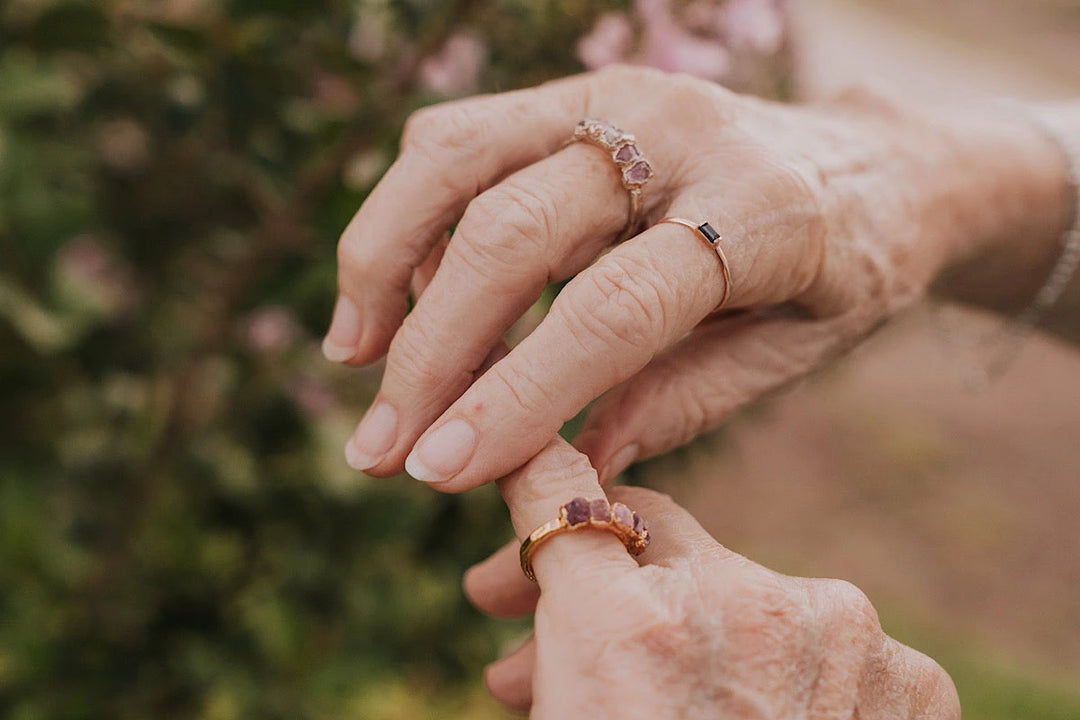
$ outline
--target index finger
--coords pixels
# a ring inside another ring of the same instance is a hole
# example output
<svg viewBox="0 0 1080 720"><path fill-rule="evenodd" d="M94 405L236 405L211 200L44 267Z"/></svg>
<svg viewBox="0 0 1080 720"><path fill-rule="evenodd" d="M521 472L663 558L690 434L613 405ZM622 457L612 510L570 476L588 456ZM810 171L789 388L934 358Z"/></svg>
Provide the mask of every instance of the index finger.
<svg viewBox="0 0 1080 720"><path fill-rule="evenodd" d="M510 511L512 522L519 540L523 540L538 527L558 517L560 507L575 497L590 499L606 498L596 473L586 457L560 438L555 438L523 468L497 482ZM617 536L601 529L586 529L552 537L534 552L531 563L539 585L543 588L586 581L592 586L601 578L607 580L639 567Z"/></svg>
<svg viewBox="0 0 1080 720"><path fill-rule="evenodd" d="M585 109L589 76L580 76L547 83L538 87L444 103L415 112L406 125L399 157L372 191L345 230L338 245L338 298L323 348L328 360L363 364L382 356L406 314L409 279L444 232L459 219L466 205L478 194L511 172L552 154L565 139L566 131Z"/></svg>

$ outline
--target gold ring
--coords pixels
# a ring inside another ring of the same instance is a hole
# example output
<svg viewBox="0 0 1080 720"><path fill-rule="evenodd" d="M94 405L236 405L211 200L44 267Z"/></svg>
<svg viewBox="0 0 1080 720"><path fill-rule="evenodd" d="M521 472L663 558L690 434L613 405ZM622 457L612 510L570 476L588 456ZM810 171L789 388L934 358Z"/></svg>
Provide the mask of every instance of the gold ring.
<svg viewBox="0 0 1080 720"><path fill-rule="evenodd" d="M531 557L538 547L556 535L588 528L594 528L609 531L618 537L631 555L637 556L644 552L650 542L650 535L643 519L625 505L617 502L610 506L605 498L590 500L583 497L577 497L559 508L559 517L546 523L535 530L522 542L519 555L521 567L526 577L532 581L537 581L531 565Z"/></svg>
<svg viewBox="0 0 1080 720"><path fill-rule="evenodd" d="M606 122L592 118L587 118L580 121L575 128L571 142L584 142L606 151L614 162L620 172L622 184L630 195L630 207L628 221L618 240L620 242L632 236L639 226L642 209L642 189L654 173L652 166L637 146L635 137Z"/></svg>
<svg viewBox="0 0 1080 720"><path fill-rule="evenodd" d="M719 260L724 281L724 292L716 311L721 310L729 300L732 290L732 277L728 260L720 243L724 239L708 222L698 223L679 217L666 217L658 221L658 223L672 223L686 227L694 231L708 246L714 250Z"/></svg>

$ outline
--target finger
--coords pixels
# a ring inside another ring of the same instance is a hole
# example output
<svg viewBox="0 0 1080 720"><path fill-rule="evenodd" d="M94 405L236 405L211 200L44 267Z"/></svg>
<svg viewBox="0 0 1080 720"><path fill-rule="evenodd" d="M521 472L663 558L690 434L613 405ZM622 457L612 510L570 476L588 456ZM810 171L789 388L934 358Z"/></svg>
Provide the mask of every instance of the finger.
<svg viewBox="0 0 1080 720"><path fill-rule="evenodd" d="M413 273L411 284L411 292L414 298L419 299L430 284L445 254L449 239L449 233L444 233L440 241L436 243L429 255L416 269Z"/></svg>
<svg viewBox="0 0 1080 720"><path fill-rule="evenodd" d="M512 470L540 450L565 422L601 393L641 369L655 353L689 331L718 305L723 293L723 277L714 255L686 228L663 223L611 251L566 286L539 327L465 392L421 437L405 463L411 475L452 492L466 490Z"/></svg>
<svg viewBox="0 0 1080 720"><path fill-rule="evenodd" d="M747 402L798 379L849 344L837 327L842 320L814 320L785 311L773 310L752 313L703 326L652 361L646 368L602 397L592 409L575 444L600 470L601 483L610 481L633 462L667 452L716 427Z"/></svg>
<svg viewBox="0 0 1080 720"><path fill-rule="evenodd" d="M579 143L521 170L480 195L468 207L424 296L420 298L392 341L377 405L391 410L398 420L392 431L369 423L353 440L364 457L360 469L376 475L391 475L403 470L405 457L421 433L468 388L480 363L508 329L537 300L548 283L564 279L587 266L626 224L627 203L614 162L601 151Z"/></svg>
<svg viewBox="0 0 1080 720"><path fill-rule="evenodd" d="M499 486L510 513L515 531L520 541L545 523L558 517L560 507L575 497L583 497L590 500L604 497L595 472L585 457L560 438L556 437L524 467L499 481ZM584 528L577 531L555 535L536 549L532 556L532 565L540 590L563 589L580 593L636 569L637 564L614 534L598 528Z"/></svg>
<svg viewBox="0 0 1080 720"><path fill-rule="evenodd" d="M539 587L525 577L520 567L519 556L520 541L515 539L501 548L489 558L469 569L464 578L464 589L471 602L481 610L496 617L520 617L534 612L539 596Z"/></svg>
<svg viewBox="0 0 1080 720"><path fill-rule="evenodd" d="M324 346L325 355L332 361L366 363L382 355L405 315L410 277L444 231L458 219L470 199L505 175L551 154L562 144L576 121L586 114L589 75L549 83L536 88L446 103L416 112L405 126L401 154L361 207L344 232L338 246L338 300Z"/></svg>
<svg viewBox="0 0 1080 720"><path fill-rule="evenodd" d="M532 703L532 682L536 659L536 642L534 637L530 637L526 643L509 655L489 665L484 672L485 683L492 696L501 703L513 710L521 712L528 711Z"/></svg>
<svg viewBox="0 0 1080 720"><path fill-rule="evenodd" d="M648 526L651 540L648 550L637 559L642 563L668 566L685 561L710 561L742 558L716 541L697 521L690 513L675 502L670 496L644 488L629 486L609 487L608 495L612 502L622 502L644 518Z"/></svg>

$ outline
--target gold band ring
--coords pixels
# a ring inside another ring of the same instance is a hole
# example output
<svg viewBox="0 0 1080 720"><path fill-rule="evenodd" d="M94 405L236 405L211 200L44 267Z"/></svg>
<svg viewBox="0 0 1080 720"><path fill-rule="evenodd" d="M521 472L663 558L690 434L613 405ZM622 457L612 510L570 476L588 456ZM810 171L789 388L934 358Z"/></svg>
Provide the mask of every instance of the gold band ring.
<svg viewBox="0 0 1080 720"><path fill-rule="evenodd" d="M708 246L714 250L720 262L721 270L724 280L724 292L716 311L721 310L729 300L732 290L732 277L728 260L720 243L724 239L708 222L698 223L679 217L666 217L658 221L658 223L671 223L686 227L694 231Z"/></svg>
<svg viewBox="0 0 1080 720"><path fill-rule="evenodd" d="M531 562L531 557L538 547L556 535L588 528L594 528L609 531L618 537L631 555L637 556L644 552L650 542L650 535L643 519L625 505L617 502L610 506L605 498L590 500L583 497L577 497L559 508L559 517L546 523L535 530L521 543L519 558L522 570L529 580L536 581Z"/></svg>
<svg viewBox="0 0 1080 720"><path fill-rule="evenodd" d="M591 118L587 118L580 121L575 128L570 142L584 142L606 151L619 169L622 184L629 194L630 204L628 222L618 239L619 243L632 236L639 227L643 204L642 189L654 173L651 165L637 146L635 137L606 122Z"/></svg>

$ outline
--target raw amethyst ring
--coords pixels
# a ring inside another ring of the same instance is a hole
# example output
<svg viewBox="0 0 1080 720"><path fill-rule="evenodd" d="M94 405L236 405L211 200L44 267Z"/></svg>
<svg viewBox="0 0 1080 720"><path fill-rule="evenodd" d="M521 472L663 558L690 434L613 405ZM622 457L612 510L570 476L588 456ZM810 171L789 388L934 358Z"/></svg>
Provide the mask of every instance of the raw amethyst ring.
<svg viewBox="0 0 1080 720"><path fill-rule="evenodd" d="M622 503L609 504L605 498L590 500L583 497L577 497L559 508L559 517L546 523L535 530L522 542L520 550L520 562L522 570L528 579L535 583L536 579L531 564L531 557L538 547L549 539L559 534L590 528L605 530L614 534L620 539L630 554L636 556L644 552L650 541L649 532L642 517Z"/></svg>
<svg viewBox="0 0 1080 720"><path fill-rule="evenodd" d="M653 175L653 168L636 144L635 137L606 122L591 118L587 118L580 121L575 128L571 142L584 142L599 148L609 154L620 172L622 185L630 194L630 209L627 225L619 237L620 242L632 236L639 228L642 209L642 189Z"/></svg>

